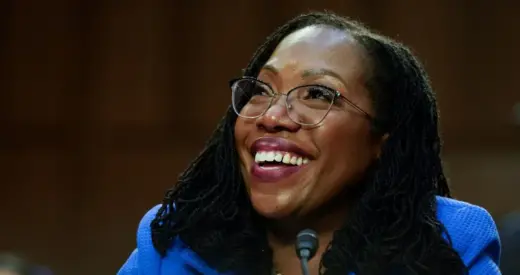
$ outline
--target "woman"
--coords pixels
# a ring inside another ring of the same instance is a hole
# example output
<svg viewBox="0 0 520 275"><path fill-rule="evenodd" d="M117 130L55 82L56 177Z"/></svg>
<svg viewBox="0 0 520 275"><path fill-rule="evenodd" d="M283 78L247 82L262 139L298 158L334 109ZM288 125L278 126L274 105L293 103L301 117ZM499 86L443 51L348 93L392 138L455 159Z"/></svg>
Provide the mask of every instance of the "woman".
<svg viewBox="0 0 520 275"><path fill-rule="evenodd" d="M407 48L354 22L330 13L312 13L297 17L275 31L253 56L242 77L231 82L232 105L202 152L181 176L176 186L168 192L162 204L149 211L140 223L137 247L118 274L281 274L286 275L301 274L300 263L294 249L295 237L301 229L311 228L318 233L319 245L316 254L308 263L311 274L500 274L497 265L500 248L495 225L489 214L482 208L451 199L440 157L441 143L438 132L436 102L425 72Z"/></svg>

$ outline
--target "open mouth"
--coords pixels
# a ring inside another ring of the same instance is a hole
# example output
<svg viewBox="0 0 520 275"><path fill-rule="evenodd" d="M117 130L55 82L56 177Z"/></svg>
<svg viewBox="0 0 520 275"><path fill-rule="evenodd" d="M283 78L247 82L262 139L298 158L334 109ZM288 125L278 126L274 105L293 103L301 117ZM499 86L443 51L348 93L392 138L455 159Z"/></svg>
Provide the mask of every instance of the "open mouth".
<svg viewBox="0 0 520 275"><path fill-rule="evenodd" d="M309 162L309 159L290 152L272 151L257 151L254 155L255 162L260 166L264 167L273 166L285 165L294 166L300 166Z"/></svg>
<svg viewBox="0 0 520 275"><path fill-rule="evenodd" d="M276 137L262 137L255 141L251 147L251 153L254 158L254 162L250 170L253 177L259 182L277 182L298 172L310 162L312 155L309 154L290 140Z"/></svg>
<svg viewBox="0 0 520 275"><path fill-rule="evenodd" d="M252 175L261 182L277 182L298 172L309 163L309 159L290 152L274 151L259 151L255 153L255 162L251 169Z"/></svg>

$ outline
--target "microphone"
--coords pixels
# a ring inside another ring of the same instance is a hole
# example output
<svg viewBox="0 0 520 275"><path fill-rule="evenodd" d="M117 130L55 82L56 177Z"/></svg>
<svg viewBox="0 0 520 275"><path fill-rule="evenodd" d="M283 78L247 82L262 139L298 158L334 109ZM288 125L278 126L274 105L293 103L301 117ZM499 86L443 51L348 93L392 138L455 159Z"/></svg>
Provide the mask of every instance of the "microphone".
<svg viewBox="0 0 520 275"><path fill-rule="evenodd" d="M296 238L295 247L296 253L301 262L302 274L305 275L309 275L308 265L308 261L315 255L319 244L316 232L310 229L304 229L298 233Z"/></svg>

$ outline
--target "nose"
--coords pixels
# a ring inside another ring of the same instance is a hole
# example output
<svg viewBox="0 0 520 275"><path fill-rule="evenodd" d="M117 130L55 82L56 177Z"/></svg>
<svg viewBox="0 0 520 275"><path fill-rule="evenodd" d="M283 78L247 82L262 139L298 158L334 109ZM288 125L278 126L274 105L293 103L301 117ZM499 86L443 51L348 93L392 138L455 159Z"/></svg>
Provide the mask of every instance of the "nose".
<svg viewBox="0 0 520 275"><path fill-rule="evenodd" d="M284 96L286 95L282 95L277 98L273 98L273 102L266 112L261 116L257 119L256 123L257 127L271 133L279 132L281 131L294 132L298 131L301 127L301 125L291 120L288 115Z"/></svg>

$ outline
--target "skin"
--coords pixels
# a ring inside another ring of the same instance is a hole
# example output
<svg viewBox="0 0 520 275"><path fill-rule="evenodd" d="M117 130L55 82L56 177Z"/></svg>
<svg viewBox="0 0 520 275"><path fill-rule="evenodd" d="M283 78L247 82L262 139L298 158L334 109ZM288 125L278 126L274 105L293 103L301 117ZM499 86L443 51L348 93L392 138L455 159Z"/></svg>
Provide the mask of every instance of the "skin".
<svg viewBox="0 0 520 275"><path fill-rule="evenodd" d="M9 270L1 270L0 268L0 275L19 275L19 274Z"/></svg>
<svg viewBox="0 0 520 275"><path fill-rule="evenodd" d="M294 251L293 242L295 234L303 228L311 228L317 231L320 239L320 247L317 254L310 263L311 273L317 274L319 261L327 245L331 241L333 231L340 227L348 208L348 201L344 199L336 200L337 196L348 186L358 182L368 167L379 155L384 138L373 136L370 131L370 122L358 111L343 101L336 103L321 124L315 127L303 127L288 118L283 96L279 97L264 115L256 119L238 118L235 125L235 141L240 158L243 177L253 205L257 212L269 220L268 227L269 241L274 253L274 264L284 275L301 273L299 263ZM258 76L259 79L271 85L276 92L284 93L297 86L311 84L321 84L338 91L368 113L374 115L369 93L365 86L367 66L366 55L347 32L320 26L309 26L287 36L279 45ZM298 172L277 182L264 183L251 176L250 169L254 162L254 156L249 152L254 141L264 136L273 136L288 139L311 155L311 161Z"/></svg>

